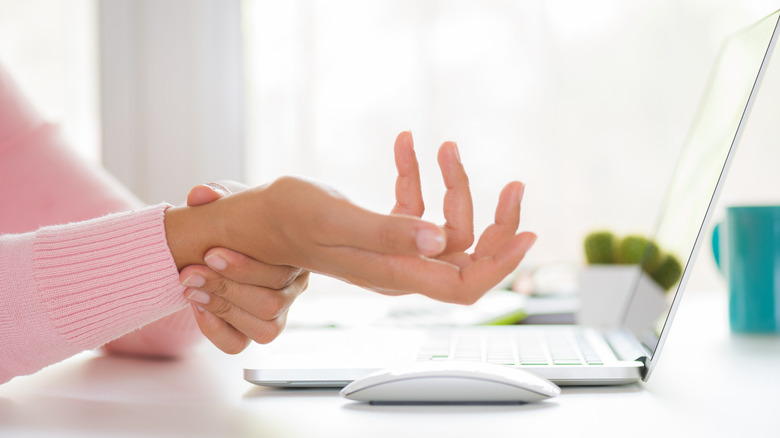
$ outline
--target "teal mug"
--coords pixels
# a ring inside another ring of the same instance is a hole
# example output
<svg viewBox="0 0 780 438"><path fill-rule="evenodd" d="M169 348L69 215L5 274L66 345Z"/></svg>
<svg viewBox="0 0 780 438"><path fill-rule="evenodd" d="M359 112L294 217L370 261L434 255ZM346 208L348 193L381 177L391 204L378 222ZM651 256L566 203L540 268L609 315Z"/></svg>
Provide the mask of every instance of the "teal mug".
<svg viewBox="0 0 780 438"><path fill-rule="evenodd" d="M727 279L729 291L729 317L732 331L750 333L769 333L780 332L780 206L736 206L727 208L725 221L715 227L713 235L713 252L718 266Z"/></svg>

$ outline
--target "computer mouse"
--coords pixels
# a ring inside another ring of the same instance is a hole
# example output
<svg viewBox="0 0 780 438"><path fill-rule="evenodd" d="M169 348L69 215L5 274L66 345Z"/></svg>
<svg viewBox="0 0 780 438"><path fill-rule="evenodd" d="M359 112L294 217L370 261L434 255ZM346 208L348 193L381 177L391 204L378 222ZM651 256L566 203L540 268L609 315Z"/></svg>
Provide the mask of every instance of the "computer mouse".
<svg viewBox="0 0 780 438"><path fill-rule="evenodd" d="M403 367L384 369L356 379L341 390L340 395L351 400L374 403L503 403L516 402L523 403L536 402L560 395L560 388L551 381L519 368L502 365L480 362L448 361L427 361L414 363Z"/></svg>

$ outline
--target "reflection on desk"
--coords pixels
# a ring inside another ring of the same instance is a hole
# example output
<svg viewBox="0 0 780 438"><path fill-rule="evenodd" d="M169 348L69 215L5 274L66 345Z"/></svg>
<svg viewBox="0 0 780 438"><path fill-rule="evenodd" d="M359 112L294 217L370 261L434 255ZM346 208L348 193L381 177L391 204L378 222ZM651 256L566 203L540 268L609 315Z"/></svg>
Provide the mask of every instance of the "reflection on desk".
<svg viewBox="0 0 780 438"><path fill-rule="evenodd" d="M650 383L614 387L564 388L560 397L538 404L483 406L370 406L341 399L335 390L279 390L256 387L242 380L241 357L228 356L205 344L188 358L178 361L149 361L84 353L31 376L18 378L0 387L0 437L89 437L93 436L196 437L220 437L421 436L506 436L513 433L536 436L563 436L602 430L606 436L720 436L780 434L780 427L775 420L777 405L774 394L780 393L780 380L775 377L780 365L780 336L735 336L728 331L725 292L691 292L684 298L662 358Z"/></svg>

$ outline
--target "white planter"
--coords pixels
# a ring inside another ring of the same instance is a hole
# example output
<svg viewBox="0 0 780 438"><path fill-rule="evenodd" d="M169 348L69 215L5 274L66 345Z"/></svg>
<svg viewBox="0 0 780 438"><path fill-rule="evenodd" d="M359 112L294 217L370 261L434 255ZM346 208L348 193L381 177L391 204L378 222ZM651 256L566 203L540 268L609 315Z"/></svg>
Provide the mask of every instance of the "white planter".
<svg viewBox="0 0 780 438"><path fill-rule="evenodd" d="M667 302L664 291L651 279L646 275L641 275L641 268L637 265L589 265L581 272L579 287L580 304L576 316L577 323L600 329L609 329L621 326L626 319L632 321L628 328L637 332L655 328L659 318L667 308ZM632 302L632 296L634 302L630 309L631 317L626 318L629 306Z"/></svg>

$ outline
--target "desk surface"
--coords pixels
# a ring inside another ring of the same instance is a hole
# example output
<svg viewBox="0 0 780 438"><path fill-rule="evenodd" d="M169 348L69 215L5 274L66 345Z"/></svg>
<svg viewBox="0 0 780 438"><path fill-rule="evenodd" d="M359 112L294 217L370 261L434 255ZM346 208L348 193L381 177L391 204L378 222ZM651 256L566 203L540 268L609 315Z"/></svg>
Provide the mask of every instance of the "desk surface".
<svg viewBox="0 0 780 438"><path fill-rule="evenodd" d="M604 429L606 436L764 436L780 433L778 394L780 390L780 336L735 336L728 331L724 292L690 292L685 296L663 355L650 382L618 387L564 388L561 397L537 404L510 406L369 406L341 399L335 390L277 390L255 387L242 380L241 358L227 356L207 345L181 361L152 361L100 356L87 352L30 376L16 379L0 387L0 436L29 437L109 437L137 436L150 437L227 437L270 436L274 437L367 436L511 436L515 434L559 437Z"/></svg>

